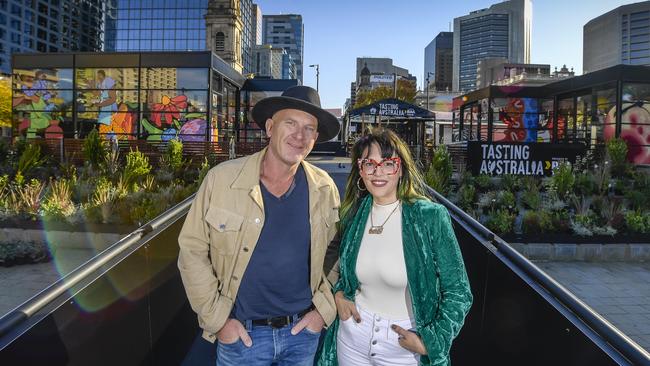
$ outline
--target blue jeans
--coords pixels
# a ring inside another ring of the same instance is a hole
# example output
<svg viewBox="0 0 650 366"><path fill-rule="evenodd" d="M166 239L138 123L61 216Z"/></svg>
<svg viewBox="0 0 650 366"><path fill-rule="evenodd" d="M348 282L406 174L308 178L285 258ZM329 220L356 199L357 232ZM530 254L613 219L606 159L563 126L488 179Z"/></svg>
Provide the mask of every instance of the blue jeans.
<svg viewBox="0 0 650 366"><path fill-rule="evenodd" d="M253 342L250 348L246 347L240 339L232 344L223 344L217 340L217 366L301 366L312 366L320 337L320 332L313 332L306 328L296 335L291 335L291 329L296 323L290 324L282 328L273 328L269 326L252 326L248 320L244 325Z"/></svg>

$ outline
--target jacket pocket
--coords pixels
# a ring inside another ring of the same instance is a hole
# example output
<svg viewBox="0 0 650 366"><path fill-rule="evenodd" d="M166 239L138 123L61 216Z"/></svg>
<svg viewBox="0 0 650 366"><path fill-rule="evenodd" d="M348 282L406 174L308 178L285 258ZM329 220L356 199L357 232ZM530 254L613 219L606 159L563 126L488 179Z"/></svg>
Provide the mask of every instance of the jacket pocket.
<svg viewBox="0 0 650 366"><path fill-rule="evenodd" d="M245 217L231 211L218 207L213 206L208 209L205 219L210 227L210 244L219 254L231 254L235 252L237 244L237 239Z"/></svg>
<svg viewBox="0 0 650 366"><path fill-rule="evenodd" d="M339 208L330 208L332 207L324 209L322 213L325 224L327 228L334 226L339 220Z"/></svg>

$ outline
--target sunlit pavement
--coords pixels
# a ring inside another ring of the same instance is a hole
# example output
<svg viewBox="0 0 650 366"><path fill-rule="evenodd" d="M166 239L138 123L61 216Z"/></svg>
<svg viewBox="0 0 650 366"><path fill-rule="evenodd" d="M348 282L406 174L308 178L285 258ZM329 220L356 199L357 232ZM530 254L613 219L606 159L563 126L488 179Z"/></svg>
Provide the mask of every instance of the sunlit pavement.
<svg viewBox="0 0 650 366"><path fill-rule="evenodd" d="M0 267L0 308L0 316L2 316L15 308L64 276L96 254L95 250L89 249L59 249L55 255L56 259L46 263L26 265L21 265L10 267Z"/></svg>
<svg viewBox="0 0 650 366"><path fill-rule="evenodd" d="M650 351L650 263L610 262L536 262L537 265L602 316L645 349Z"/></svg>

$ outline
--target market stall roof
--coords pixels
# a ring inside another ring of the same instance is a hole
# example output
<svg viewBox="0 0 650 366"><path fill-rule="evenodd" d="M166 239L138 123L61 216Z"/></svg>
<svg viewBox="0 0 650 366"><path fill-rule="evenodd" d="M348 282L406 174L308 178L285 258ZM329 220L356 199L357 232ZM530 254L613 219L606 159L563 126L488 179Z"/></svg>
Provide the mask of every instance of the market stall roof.
<svg viewBox="0 0 650 366"><path fill-rule="evenodd" d="M398 119L406 119L415 118L432 119L436 116L434 113L425 109L398 99L390 98L386 99L383 99L369 105L354 109L348 114L351 116L359 116L363 114L371 116L378 115Z"/></svg>

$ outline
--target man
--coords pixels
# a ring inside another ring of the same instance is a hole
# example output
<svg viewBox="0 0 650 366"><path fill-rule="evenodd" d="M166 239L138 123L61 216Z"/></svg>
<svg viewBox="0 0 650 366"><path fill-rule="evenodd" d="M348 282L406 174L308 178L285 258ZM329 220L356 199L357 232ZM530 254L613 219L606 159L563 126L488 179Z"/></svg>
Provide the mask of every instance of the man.
<svg viewBox="0 0 650 366"><path fill-rule="evenodd" d="M204 338L212 342L217 341L217 362L218 366L237 365L312 365L321 329L335 319L336 309L329 283L323 272L323 263L327 247L335 235L340 195L329 174L304 161L316 142L328 141L338 133L339 123L333 115L320 108L320 98L315 90L304 85L287 89L280 97L269 97L257 103L252 112L253 118L268 133L269 145L259 153L222 163L210 171L198 191L179 237L180 251L178 265L191 306L197 314Z"/></svg>

